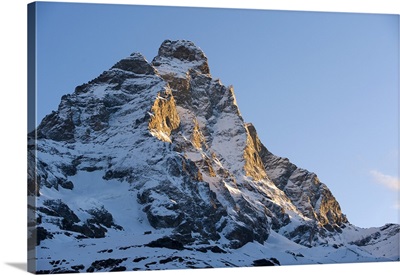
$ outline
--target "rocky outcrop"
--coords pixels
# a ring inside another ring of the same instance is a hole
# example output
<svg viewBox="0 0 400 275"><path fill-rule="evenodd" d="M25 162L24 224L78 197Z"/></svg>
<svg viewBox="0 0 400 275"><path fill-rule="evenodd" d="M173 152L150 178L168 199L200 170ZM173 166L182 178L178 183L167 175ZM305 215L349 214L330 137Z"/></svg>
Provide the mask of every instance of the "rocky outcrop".
<svg viewBox="0 0 400 275"><path fill-rule="evenodd" d="M309 223L302 225L293 235L293 232L288 234L289 237L305 244L311 244L314 238L318 239L318 235L325 237L329 234L317 227L321 227L329 232L336 231L340 232L342 227L349 223L347 218L341 211L340 205L325 184L321 183L316 175L291 163L287 158L278 157L269 152L259 139L256 130L252 124L246 124L252 142L252 146L260 157L267 174L271 180L279 189L283 191L303 216L317 222L315 223ZM299 234L304 237L298 238Z"/></svg>
<svg viewBox="0 0 400 275"><path fill-rule="evenodd" d="M256 136L248 130L247 126L248 133L247 131L247 145L244 151L245 165L244 170L245 168L246 175L251 177L255 180L261 180L267 178L267 174L265 170L264 165L260 156L259 155L259 150L260 146L262 146L260 142Z"/></svg>
<svg viewBox="0 0 400 275"><path fill-rule="evenodd" d="M180 121L179 116L177 112L174 98L171 92L168 90L162 94L158 94L156 99L151 109L149 125L149 129L151 134L161 140L167 142L171 142L170 136L172 131L179 127Z"/></svg>
<svg viewBox="0 0 400 275"><path fill-rule="evenodd" d="M69 206L60 200L45 200L42 207L37 207L38 215L38 225L39 225L45 222L54 224L64 230L77 233L80 233L74 236L78 239L85 238L104 238L108 228L114 228L119 230L123 230L122 227L115 224L112 216L104 207L92 209L85 211L91 216L83 224L78 217L69 207ZM41 233L39 239L43 240L47 238L53 238L53 234L49 233L46 229L42 228L37 234ZM55 218L46 219L44 216L55 217Z"/></svg>
<svg viewBox="0 0 400 275"><path fill-rule="evenodd" d="M158 54L154 59L152 63L162 75L169 74L176 74L187 73L188 68L195 70L203 74L209 74L209 69L208 62L207 58L201 49L194 44L193 42L185 40L179 40L175 41L165 40L161 45L159 49ZM173 60L175 62L173 64L169 61Z"/></svg>

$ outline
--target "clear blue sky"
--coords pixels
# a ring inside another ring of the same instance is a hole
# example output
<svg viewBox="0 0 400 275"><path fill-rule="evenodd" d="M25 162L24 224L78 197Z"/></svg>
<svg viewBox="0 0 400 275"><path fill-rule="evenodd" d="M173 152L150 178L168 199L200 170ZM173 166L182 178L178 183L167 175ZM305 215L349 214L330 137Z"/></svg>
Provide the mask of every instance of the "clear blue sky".
<svg viewBox="0 0 400 275"><path fill-rule="evenodd" d="M72 93L75 87L92 79L132 52L141 52L150 62L157 53L159 45L166 39L187 39L197 44L208 55L211 74L227 85L233 85L240 110L245 120L254 124L264 145L274 154L288 158L298 166L315 172L322 182L326 183L340 203L343 211L353 224L364 227L380 226L388 222L399 222L398 144L399 62L399 15L302 12L222 9L154 7L114 5L39 3L37 14L38 121L57 107L63 94Z"/></svg>

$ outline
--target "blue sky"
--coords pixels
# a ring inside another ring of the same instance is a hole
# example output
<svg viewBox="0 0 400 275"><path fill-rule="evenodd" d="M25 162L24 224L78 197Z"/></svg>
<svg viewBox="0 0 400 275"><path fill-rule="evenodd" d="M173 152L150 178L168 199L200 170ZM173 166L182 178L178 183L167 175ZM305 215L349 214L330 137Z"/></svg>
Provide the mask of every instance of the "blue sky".
<svg viewBox="0 0 400 275"><path fill-rule="evenodd" d="M164 39L186 39L195 42L208 55L211 74L227 85L233 85L240 110L245 120L254 124L263 143L274 154L289 158L293 163L316 173L322 182L326 183L340 203L343 211L353 224L364 227L380 226L388 222L399 222L398 138L399 40L399 15L393 15L223 9L154 7L114 5L39 3L37 16L38 117L39 121L47 114L56 109L62 95L73 92L75 87L96 77L119 60L133 52L141 52L150 62Z"/></svg>

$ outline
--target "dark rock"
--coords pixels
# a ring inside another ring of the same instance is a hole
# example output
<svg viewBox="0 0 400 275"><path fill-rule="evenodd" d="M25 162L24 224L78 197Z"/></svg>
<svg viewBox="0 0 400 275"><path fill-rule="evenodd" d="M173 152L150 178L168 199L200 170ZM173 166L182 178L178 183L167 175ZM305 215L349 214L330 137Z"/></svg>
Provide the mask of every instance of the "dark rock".
<svg viewBox="0 0 400 275"><path fill-rule="evenodd" d="M64 203L60 200L48 200L44 202L45 207L39 207L38 211L48 215L62 218L59 225L61 229L75 232L83 234L77 236L78 239L87 238L103 238L108 228L114 227L115 229L124 230L121 226L114 224L112 215L103 207L94 209L91 209L87 211L93 217L86 221L83 225L77 224L80 220L72 210Z"/></svg>
<svg viewBox="0 0 400 275"><path fill-rule="evenodd" d="M96 253L112 253L113 251L113 249L104 249L106 250L101 250Z"/></svg>
<svg viewBox="0 0 400 275"><path fill-rule="evenodd" d="M130 248L137 247L139 246L132 245L130 246L120 247L117 249L122 250L126 250Z"/></svg>
<svg viewBox="0 0 400 275"><path fill-rule="evenodd" d="M60 168L65 176L74 176L77 172L77 167L75 166L78 166L73 164L75 163L70 163L72 164L62 164L60 167Z"/></svg>
<svg viewBox="0 0 400 275"><path fill-rule="evenodd" d="M97 84L108 83L114 79L116 78L120 79L117 77L117 73L114 71L112 71L108 70L110 71L105 71L102 73L96 78L88 82L90 83L87 84L92 84L90 85Z"/></svg>
<svg viewBox="0 0 400 275"><path fill-rule="evenodd" d="M304 255L300 253L295 253L291 251L284 251L287 253L291 255L296 258L297 257L304 257Z"/></svg>
<svg viewBox="0 0 400 275"><path fill-rule="evenodd" d="M73 182L63 179L60 179L59 177L58 182L59 186L60 186L65 189L72 190L73 190L74 186Z"/></svg>
<svg viewBox="0 0 400 275"><path fill-rule="evenodd" d="M94 107L93 114L89 117L85 123L95 132L100 131L106 128L108 125L109 118L111 113L110 113L109 109L105 106L103 102L97 101L92 104L96 104Z"/></svg>
<svg viewBox="0 0 400 275"><path fill-rule="evenodd" d="M205 247L199 247L201 248L196 248L196 251L203 252L201 253L205 253L209 250Z"/></svg>
<svg viewBox="0 0 400 275"><path fill-rule="evenodd" d="M285 234L285 236L297 243L303 245L307 247L311 247L317 243L315 243L318 239L318 235L326 236L325 235L326 230L319 227L315 224L309 223L298 226L299 227L290 232Z"/></svg>
<svg viewBox="0 0 400 275"><path fill-rule="evenodd" d="M170 237L177 241L183 244L183 245L192 244L196 239L193 237L192 236L191 232L189 232L185 234L180 233L179 230L175 230L176 233Z"/></svg>
<svg viewBox="0 0 400 275"><path fill-rule="evenodd" d="M45 240L46 239L53 239L54 237L54 235L46 230L45 228L41 227L37 227L36 230L36 232L32 232L33 235L37 234L36 235L36 245L39 245L41 241Z"/></svg>
<svg viewBox="0 0 400 275"><path fill-rule="evenodd" d="M94 261L91 265L86 271L88 272L92 272L102 270L108 270L110 271L115 268L118 268L119 264L120 264L128 259L126 258L118 259L114 259L110 258L105 260L100 260Z"/></svg>
<svg viewBox="0 0 400 275"><path fill-rule="evenodd" d="M51 216L60 217L62 217L65 221L66 223L70 223L72 224L80 221L80 220L72 210L65 203L60 200L47 200L43 203L46 208L42 207L37 208L39 211Z"/></svg>
<svg viewBox="0 0 400 275"><path fill-rule="evenodd" d="M227 253L226 251L222 249L218 246L212 246L210 250L212 251L210 252L217 253L225 253L223 254Z"/></svg>
<svg viewBox="0 0 400 275"><path fill-rule="evenodd" d="M104 168L102 167L93 166L91 167L83 167L80 169L84 171L91 172L101 170Z"/></svg>
<svg viewBox="0 0 400 275"><path fill-rule="evenodd" d="M182 250L184 249L184 245L180 242L170 237L162 237L162 238L155 240L145 245L145 246L150 247L167 248L169 249Z"/></svg>
<svg viewBox="0 0 400 275"><path fill-rule="evenodd" d="M152 262L150 262L146 264L145 263L145 267L150 268L150 265L154 265L158 263L154 261Z"/></svg>
<svg viewBox="0 0 400 275"><path fill-rule="evenodd" d="M254 260L253 262L253 266L273 266L280 265L280 262L275 258L271 258L269 259L264 259Z"/></svg>
<svg viewBox="0 0 400 275"><path fill-rule="evenodd" d="M132 170L128 169L126 170L107 170L104 176L103 175L103 179L109 180L114 179L122 179L130 177L132 174L133 173Z"/></svg>
<svg viewBox="0 0 400 275"><path fill-rule="evenodd" d="M77 94L81 94L86 93L89 91L90 85L87 83L80 85L76 87L74 92Z"/></svg>
<svg viewBox="0 0 400 275"><path fill-rule="evenodd" d="M98 224L93 224L86 220L85 224L81 225L77 225L75 224L71 226L68 230L84 234L77 237L78 239L83 238L104 238L107 231L107 229L101 226L96 225Z"/></svg>
<svg viewBox="0 0 400 275"><path fill-rule="evenodd" d="M111 272L120 271L126 271L127 270L126 267L122 266L120 266L118 267L113 268L109 271Z"/></svg>
<svg viewBox="0 0 400 275"><path fill-rule="evenodd" d="M171 215L160 214L159 215L157 211L152 212L153 208L148 206L143 209L146 212L148 220L151 226L158 229L159 228L172 228L176 227L181 224L184 218L184 214L179 212L170 214Z"/></svg>
<svg viewBox="0 0 400 275"><path fill-rule="evenodd" d="M103 225L108 228L111 228L114 224L113 220L113 216L102 206L101 208L97 208L88 210L87 212L92 215L92 218L87 220L89 223L93 223L101 225Z"/></svg>
<svg viewBox="0 0 400 275"><path fill-rule="evenodd" d="M74 142L74 135L75 125L72 119L71 102L70 97L64 97L61 102L59 108L58 112L53 112L45 117L40 124L37 129L38 138L46 138L51 139L57 141L61 141ZM61 116L59 112L64 112L66 115Z"/></svg>
<svg viewBox="0 0 400 275"><path fill-rule="evenodd" d="M356 241L350 243L359 246L365 246L370 244L372 242L370 241L376 240L381 237L381 233L380 232L376 232L372 234L367 236L366 237Z"/></svg>
<svg viewBox="0 0 400 275"><path fill-rule="evenodd" d="M155 70L154 69L145 59L142 55L137 53L133 53L130 57L123 59L114 65L112 68L115 68L135 73L136 74L144 74L146 75L151 74L155 74Z"/></svg>
<svg viewBox="0 0 400 275"><path fill-rule="evenodd" d="M323 227L327 230L331 232L334 232L335 231L334 227L330 224L325 224Z"/></svg>
<svg viewBox="0 0 400 275"><path fill-rule="evenodd" d="M177 177L181 176L182 172L182 162L177 160L176 158L169 158L167 162L167 167L169 174L173 175L171 176Z"/></svg>
<svg viewBox="0 0 400 275"><path fill-rule="evenodd" d="M136 263L141 261L147 259L147 257L141 257L133 259L133 263L134 261Z"/></svg>
<svg viewBox="0 0 400 275"><path fill-rule="evenodd" d="M232 228L228 234L226 234L226 238L231 241L230 244L231 248L236 249L241 247L247 243L250 242L254 241L254 233L252 229L244 226L236 224L233 229Z"/></svg>
<svg viewBox="0 0 400 275"><path fill-rule="evenodd" d="M163 264L174 261L183 262L184 260L183 258L178 256L173 256L175 257L169 257L165 259L162 259L158 262L161 264Z"/></svg>
<svg viewBox="0 0 400 275"><path fill-rule="evenodd" d="M71 266L72 269L77 271L82 270L86 267L85 266L81 264L82 265L79 265Z"/></svg>
<svg viewBox="0 0 400 275"><path fill-rule="evenodd" d="M272 257L273 258L270 258L268 259L277 265L280 265L279 259L278 261L276 258ZM304 256L300 254L303 258Z"/></svg>

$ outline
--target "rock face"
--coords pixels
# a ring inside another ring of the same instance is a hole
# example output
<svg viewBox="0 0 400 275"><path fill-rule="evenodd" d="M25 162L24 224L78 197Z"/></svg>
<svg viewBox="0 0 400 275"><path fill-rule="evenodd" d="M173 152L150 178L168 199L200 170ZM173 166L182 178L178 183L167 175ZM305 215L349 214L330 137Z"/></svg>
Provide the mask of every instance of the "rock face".
<svg viewBox="0 0 400 275"><path fill-rule="evenodd" d="M325 256L338 251L358 250L354 261L398 260L398 250L371 256L372 249L366 250L367 246L376 247L399 235L399 225L394 225L365 232L349 223L336 200L326 185L320 182L316 175L298 167L285 158L278 157L269 152L259 139L253 125L243 122L232 89L211 76L207 58L198 46L186 40L171 41L165 40L151 64L141 54L135 53L119 62L95 79L76 88L74 93L62 97L58 110L45 117L36 130L28 136L28 193L30 205L30 254L38 272L107 271L174 268L268 265L300 263L330 262L320 256L287 251L328 246ZM264 258L270 252L270 238L272 243L287 243L289 248ZM55 263L54 254L66 257L63 265ZM83 253L97 254L87 261L79 257ZM189 250L197 252L190 257L183 253ZM61 247L66 247L76 253L65 253ZM142 257L130 258L138 252Z"/></svg>
<svg viewBox="0 0 400 275"><path fill-rule="evenodd" d="M330 232L341 232L341 227L348 225L347 217L342 213L339 204L326 185L320 182L316 174L312 173L293 164L286 158L278 157L269 152L266 147L262 144L257 135L256 130L252 124L246 124L247 128L249 132L254 145L270 178L285 194L302 214L313 222L310 229L312 231L315 226L323 228Z"/></svg>

